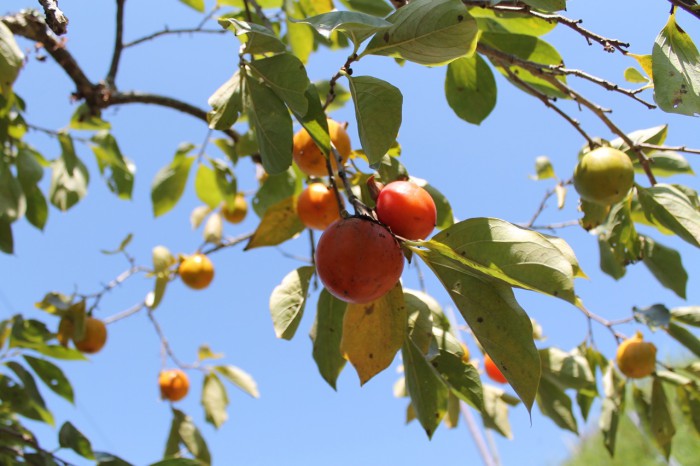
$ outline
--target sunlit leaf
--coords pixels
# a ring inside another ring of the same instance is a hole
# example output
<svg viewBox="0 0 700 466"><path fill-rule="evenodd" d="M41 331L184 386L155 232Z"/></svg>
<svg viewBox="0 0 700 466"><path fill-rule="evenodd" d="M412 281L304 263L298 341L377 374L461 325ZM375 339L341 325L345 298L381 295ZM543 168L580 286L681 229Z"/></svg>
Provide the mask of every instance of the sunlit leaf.
<svg viewBox="0 0 700 466"><path fill-rule="evenodd" d="M232 77L218 88L208 99L208 103L213 109L207 113L207 120L210 128L215 129L224 130L230 128L238 119L243 111L243 101L242 97L243 89L243 82L240 70L236 70Z"/></svg>
<svg viewBox="0 0 700 466"><path fill-rule="evenodd" d="M69 422L65 422L62 426L59 432L59 445L64 448L69 448L85 458L90 459L94 459L95 457L90 441L77 429Z"/></svg>
<svg viewBox="0 0 700 466"><path fill-rule="evenodd" d="M228 365L223 366L217 366L213 368L222 375L229 381L246 393L255 398L259 398L260 394L258 390L257 384L251 375L236 366Z"/></svg>
<svg viewBox="0 0 700 466"><path fill-rule="evenodd" d="M0 95L9 96L11 87L17 77L24 62L24 55L18 45L11 30L3 23L0 27Z"/></svg>
<svg viewBox="0 0 700 466"><path fill-rule="evenodd" d="M334 11L304 19L299 21L310 25L324 37L329 38L332 32L337 30L343 33L353 42L356 51L361 43L368 38L376 33L389 28L392 24L385 20L369 14L359 12L345 11Z"/></svg>
<svg viewBox="0 0 700 466"><path fill-rule="evenodd" d="M227 408L229 402L226 390L223 384L217 375L213 373L208 373L204 379L201 397L201 403L204 409L206 421L213 425L218 429L228 419Z"/></svg>
<svg viewBox="0 0 700 466"><path fill-rule="evenodd" d="M294 237L304 230L305 226L296 214L296 196L292 196L281 201L269 207L266 211L261 221L246 247L245 250L253 249L257 247L278 245L289 239Z"/></svg>
<svg viewBox="0 0 700 466"><path fill-rule="evenodd" d="M625 388L625 380L615 369L610 363L604 372L603 383L605 396L602 402L601 412L598 424L602 432L605 446L611 456L614 455L617 436L617 432L621 416L624 414Z"/></svg>
<svg viewBox="0 0 700 466"><path fill-rule="evenodd" d="M700 306L688 306L684 307L680 307L674 308L670 310L671 318L687 325L691 325L693 326L700 327Z"/></svg>
<svg viewBox="0 0 700 466"><path fill-rule="evenodd" d="M275 288L271 295L269 304L276 335L279 338L291 340L297 329L301 320L306 302L310 281L315 271L314 267L310 266L305 266L294 270L284 277L282 283Z"/></svg>
<svg viewBox="0 0 700 466"><path fill-rule="evenodd" d="M668 334L697 356L700 357L700 340L693 333L683 326L671 321L668 326Z"/></svg>
<svg viewBox="0 0 700 466"><path fill-rule="evenodd" d="M249 66L278 97L283 100L292 111L300 115L306 115L308 108L308 102L305 94L310 83L303 64L297 57L289 53L283 53L250 62Z"/></svg>
<svg viewBox="0 0 700 466"><path fill-rule="evenodd" d="M236 36L240 37L245 46L244 53L259 54L270 52L283 52L287 50L284 44L273 31L264 26L253 23L243 21L233 18L223 18L218 21L225 28L235 32Z"/></svg>
<svg viewBox="0 0 700 466"><path fill-rule="evenodd" d="M652 390L650 412L650 430L657 444L663 453L667 461L671 452L671 442L676 432L668 400L661 380L655 377L652 383Z"/></svg>
<svg viewBox="0 0 700 466"><path fill-rule="evenodd" d="M406 331L407 312L403 299L403 293L398 283L389 293L374 301L364 304L348 304L344 317L341 343L340 348L346 359L355 367L362 386L375 375L389 366L402 345Z"/></svg>
<svg viewBox="0 0 700 466"><path fill-rule="evenodd" d="M696 209L687 195L675 186L661 183L649 188L636 187L640 203L645 214L648 218L670 230L684 240L695 246L700 248L700 212Z"/></svg>
<svg viewBox="0 0 700 466"><path fill-rule="evenodd" d="M543 415L551 419L559 427L570 431L578 435L578 427L577 422L572 410L572 402L568 395L564 391L564 390L546 378L543 378L540 383L536 399L537 404Z"/></svg>
<svg viewBox="0 0 700 466"><path fill-rule="evenodd" d="M171 163L158 171L155 176L151 186L151 196L154 216L159 216L171 210L177 203L181 197L185 189L191 166L196 157L187 155L195 146L188 144L181 146L176 153Z"/></svg>
<svg viewBox="0 0 700 466"><path fill-rule="evenodd" d="M475 54L471 56L459 58L448 64L445 82L445 92L448 103L457 116L466 121L478 125L488 116L496 105L497 93L496 83L491 69L480 55Z"/></svg>
<svg viewBox="0 0 700 466"><path fill-rule="evenodd" d="M25 354L24 358L31 368L35 372L48 388L71 403L75 401L72 387L69 381L59 367L47 360L33 357Z"/></svg>
<svg viewBox="0 0 700 466"><path fill-rule="evenodd" d="M681 298L686 298L686 288L688 279L688 275L682 263L680 253L657 242L648 237L644 237L643 256L643 262L661 284L674 292Z"/></svg>

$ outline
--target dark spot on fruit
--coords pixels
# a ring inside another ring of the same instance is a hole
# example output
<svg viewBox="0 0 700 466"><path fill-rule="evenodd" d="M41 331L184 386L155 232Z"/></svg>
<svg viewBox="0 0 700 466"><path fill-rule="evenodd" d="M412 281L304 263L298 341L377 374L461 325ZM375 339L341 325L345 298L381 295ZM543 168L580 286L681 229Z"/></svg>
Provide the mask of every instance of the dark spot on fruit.
<svg viewBox="0 0 700 466"><path fill-rule="evenodd" d="M374 306L373 304L365 308L365 314L368 315L372 314L374 310Z"/></svg>
<svg viewBox="0 0 700 466"><path fill-rule="evenodd" d="M373 353L369 353L368 357L370 358L368 359L373 359Z"/></svg>
<svg viewBox="0 0 700 466"><path fill-rule="evenodd" d="M478 317L477 320L478 323L483 323L484 321L484 319L482 317Z"/></svg>

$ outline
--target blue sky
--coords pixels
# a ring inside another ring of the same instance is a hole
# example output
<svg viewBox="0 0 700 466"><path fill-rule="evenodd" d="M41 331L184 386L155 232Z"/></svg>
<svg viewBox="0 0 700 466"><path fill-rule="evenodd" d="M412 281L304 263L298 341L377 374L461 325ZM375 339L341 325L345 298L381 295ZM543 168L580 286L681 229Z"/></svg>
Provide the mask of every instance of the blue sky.
<svg viewBox="0 0 700 466"><path fill-rule="evenodd" d="M209 289L195 292L174 281L156 315L177 356L192 362L201 343L227 355L224 361L250 372L256 380L262 396L256 400L231 388L229 420L217 433L205 421L199 401L201 374L191 373L193 392L176 406L191 415L207 439L215 464L287 465L425 464L447 462L478 463L477 452L464 424L454 431L440 427L430 442L417 423L404 426L406 402L391 395L400 361L362 387L349 364L341 375L336 393L318 375L307 336L313 320L314 294L294 341L276 340L268 310L269 294L288 272L301 264L273 248L244 252L239 246L213 255L217 275ZM140 263L149 264L152 247L161 243L175 252L192 253L201 242L201 232L190 229L189 212L197 205L192 178L177 208L156 220L151 214L150 185L156 172L168 163L180 142L202 143L208 133L204 123L164 108L130 105L105 111L123 153L137 164L133 201L118 201L99 178L93 156L87 145L77 143L77 150L92 174L88 197L66 214L52 208L46 230L40 233L23 221L15 225L16 255L1 257L0 319L18 313L51 320L32 306L48 291L92 293L129 266L122 258L102 255L99 250L114 248L129 233L135 234L130 250ZM426 179L449 197L457 218L498 217L515 223L529 221L551 181L530 181L536 156L549 155L559 176L569 178L584 140L559 117L497 76L498 106L481 126L468 125L454 115L444 99L444 68L428 68L408 63L402 68L386 57L368 57L353 65L355 75L373 75L396 85L404 95L403 124L399 135L403 163L412 175ZM76 390L76 407L46 395L60 425L67 418L90 437L96 450L111 451L138 465L158 460L162 454L171 418L168 404L159 401L156 382L161 363L159 341L145 313L110 324L108 345L87 363L61 364ZM166 36L124 51L117 86L122 90L139 90L174 96L205 109L207 98L236 70L238 41L231 35ZM662 302L671 306L699 303L697 251L673 237L659 240L682 251L689 278L687 303L660 286L641 264L628 268L627 276L618 282L599 272L596 239L578 227L558 231L573 246L590 280L577 280L577 292L592 311L611 319L628 316L632 307ZM650 54L654 39L667 20L668 4L660 1L642 8L633 1L571 0L567 17L585 19L584 26L601 34L630 42L632 53ZM108 70L113 42L114 2L60 1L71 21L67 45L92 80L99 80ZM534 407L532 420L523 408L511 410L513 441L492 435L504 464L556 464L577 438L558 429ZM73 85L50 59L43 64L31 57L15 88L28 103L27 122L56 130L66 126L75 107L69 100ZM626 132L671 123L667 144L700 147L697 120L648 110L630 100L573 79L569 82L604 106L614 108L612 116ZM564 302L519 291L518 299L531 316L541 324L548 339L540 345L570 349L585 339L588 325L580 312ZM636 62L617 53L609 55L561 25L544 38L559 49L568 67L586 70L612 81L622 82L622 72ZM127 1L125 39L129 41L164 27L192 27L200 21L200 16L176 0ZM135 277L105 297L96 315L106 318L139 302L152 286L150 279ZM314 55L307 67L311 80L329 79L344 62L347 51ZM577 219L575 192L571 191L565 210L557 211L552 202L541 217L541 224ZM50 159L58 155L58 141L34 131L26 138ZM610 139L608 130L572 104L562 103L595 135ZM662 359L683 353L663 335L644 333L659 346ZM254 169L243 161L236 172L242 191L255 189ZM601 350L612 358L615 341L598 325L595 336ZM359 145L350 105L331 116L349 123L354 146ZM303 236L282 246L284 252L308 255L307 238ZM252 214L242 225L225 225L228 236L251 232L257 219ZM436 280L427 278L428 290L446 307L452 305ZM696 21L681 13L677 21L699 42L700 36ZM4 0L0 14L35 5L30 0ZM37 425L43 444L53 445L55 433ZM404 286L418 287L414 268L406 268ZM683 176L671 180L700 188L695 177ZM218 157L216 146L208 145L207 152ZM631 335L633 325L619 329Z"/></svg>

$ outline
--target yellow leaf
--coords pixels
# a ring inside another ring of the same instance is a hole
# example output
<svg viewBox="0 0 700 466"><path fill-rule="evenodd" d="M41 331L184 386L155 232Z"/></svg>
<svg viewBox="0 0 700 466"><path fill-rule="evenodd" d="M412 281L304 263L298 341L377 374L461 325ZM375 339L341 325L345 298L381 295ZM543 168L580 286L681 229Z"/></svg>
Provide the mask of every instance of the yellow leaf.
<svg viewBox="0 0 700 466"><path fill-rule="evenodd" d="M641 55L633 54L629 53L628 56L630 56L636 60L650 79L653 79L652 68L652 59L651 55Z"/></svg>
<svg viewBox="0 0 700 466"><path fill-rule="evenodd" d="M390 365L401 346L406 333L407 321L407 314L401 285L397 284L388 294L372 302L364 304L348 304L343 323L342 339L340 345L341 352L348 361L355 367L362 385Z"/></svg>

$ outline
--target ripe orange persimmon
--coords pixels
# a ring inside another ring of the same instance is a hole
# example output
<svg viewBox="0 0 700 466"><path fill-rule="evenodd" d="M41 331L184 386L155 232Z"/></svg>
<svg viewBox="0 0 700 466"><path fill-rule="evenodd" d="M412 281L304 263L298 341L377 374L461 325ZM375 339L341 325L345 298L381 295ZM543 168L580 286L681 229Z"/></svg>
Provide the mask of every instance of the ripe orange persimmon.
<svg viewBox="0 0 700 466"><path fill-rule="evenodd" d="M247 214L248 209L248 205L246 200L242 193L238 193L235 198L234 204L231 208L224 203L221 208L222 216L223 214L224 219L231 223L236 224L242 222L245 218Z"/></svg>
<svg viewBox="0 0 700 466"><path fill-rule="evenodd" d="M189 379L185 372L179 369L162 370L159 375L158 382L162 399L173 401L179 401L187 395L189 388Z"/></svg>
<svg viewBox="0 0 700 466"><path fill-rule="evenodd" d="M433 230L436 224L437 216L437 210L433 199L425 189L410 181L395 181L386 185L379 193L376 204L376 212L379 220L391 228L392 232L397 235L410 240L421 240L426 238Z"/></svg>
<svg viewBox="0 0 700 466"><path fill-rule="evenodd" d="M301 171L310 176L322 177L328 175L326 163L326 159L307 131L303 128L294 134L293 143L293 158ZM341 156L343 163L347 160L351 152L351 142L344 125L328 118L328 128L331 141ZM337 171L337 162L333 156L331 161L334 173Z"/></svg>
<svg viewBox="0 0 700 466"><path fill-rule="evenodd" d="M338 220L329 226L320 237L316 250L315 259L318 276L328 291L341 300L353 303L367 303L379 298L389 292L399 280L403 271L404 259L400 245L394 237L384 226L364 218L351 217Z"/></svg>
<svg viewBox="0 0 700 466"><path fill-rule="evenodd" d="M208 287L214 276L214 268L210 259L205 254L197 253L185 258L180 264L178 269L178 273L185 284L191 288L196 289L202 289Z"/></svg>
<svg viewBox="0 0 700 466"><path fill-rule="evenodd" d="M492 359L488 354L484 354L484 367L487 374L491 379L499 383L503 383L503 384L507 383L507 380L500 370L496 365Z"/></svg>
<svg viewBox="0 0 700 466"><path fill-rule="evenodd" d="M87 317L85 321L85 330L82 339L76 340L73 336L73 342L78 350L84 353L94 354L101 350L105 345L107 338L107 334L106 325L101 320L91 317Z"/></svg>
<svg viewBox="0 0 700 466"><path fill-rule="evenodd" d="M618 367L623 374L630 378L642 378L648 376L654 371L656 362L656 354L657 350L654 344L650 342L644 342L641 332L637 332L634 336L623 341L618 347L616 355L616 359Z"/></svg>
<svg viewBox="0 0 700 466"><path fill-rule="evenodd" d="M321 183L311 183L299 196L297 202L297 213L301 221L308 227L320 230L325 230L332 223L340 218L340 214L336 197L333 190Z"/></svg>

